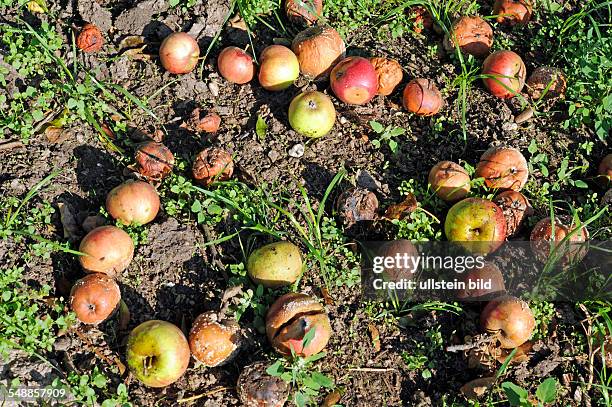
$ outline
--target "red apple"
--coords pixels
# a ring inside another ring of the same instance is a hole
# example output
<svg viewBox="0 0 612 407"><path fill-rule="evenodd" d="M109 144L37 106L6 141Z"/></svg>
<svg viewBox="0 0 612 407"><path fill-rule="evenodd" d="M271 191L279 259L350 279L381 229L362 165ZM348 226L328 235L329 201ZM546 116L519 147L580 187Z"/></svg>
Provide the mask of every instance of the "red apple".
<svg viewBox="0 0 612 407"><path fill-rule="evenodd" d="M191 72L197 64L199 57L199 47L196 41L187 33L179 32L168 35L161 44L159 52L160 60L162 65L168 72L176 74L183 74Z"/></svg>
<svg viewBox="0 0 612 407"><path fill-rule="evenodd" d="M271 45L264 49L260 56L259 81L263 88L270 91L279 91L287 88L292 85L299 75L299 63L295 54L288 48L281 45Z"/></svg>
<svg viewBox="0 0 612 407"><path fill-rule="evenodd" d="M534 227L530 236L531 243L531 247L537 259L542 262L548 261L551 251L551 247L555 249L556 258L561 266L564 266L578 262L588 253L588 247L585 243L589 238L588 230L582 226L580 231L575 231L579 226L574 224L573 219L556 216L554 220L554 226L550 216L539 221ZM560 242L566 238L570 233L571 235L564 245L560 247Z"/></svg>
<svg viewBox="0 0 612 407"><path fill-rule="evenodd" d="M519 347L531 337L536 323L534 316L527 303L517 298L510 296L505 296L488 303L482 312L480 318L480 323L483 330L490 333L494 333L498 334L501 347L507 349Z"/></svg>
<svg viewBox="0 0 612 407"><path fill-rule="evenodd" d="M333 68L330 75L331 81L331 87L334 93L339 99L348 104L361 105L368 103L376 94L378 89L378 77L375 69L371 62L367 59L362 57L348 57L343 60Z"/></svg>
<svg viewBox="0 0 612 407"><path fill-rule="evenodd" d="M497 146L489 148L481 157L475 171L475 178L484 178L486 186L490 188L501 189L508 189L516 191L520 191L528 181L529 174L527 161L520 151L514 148Z"/></svg>
<svg viewBox="0 0 612 407"><path fill-rule="evenodd" d="M145 385L151 387L164 387L177 381L184 373L188 366L190 358L190 350L188 342L183 333L178 327L169 322L158 320L149 320L137 326L129 335L127 340L126 357L129 369L134 376Z"/></svg>
<svg viewBox="0 0 612 407"><path fill-rule="evenodd" d="M488 200L480 198L467 198L455 204L449 211L446 218L444 227L446 236L449 241L456 242L471 252L478 254L488 254L493 252L499 248L503 243L506 237L506 221L504 217L503 212L496 204Z"/></svg>
<svg viewBox="0 0 612 407"><path fill-rule="evenodd" d="M106 208L110 215L124 224L134 224L143 225L152 221L156 216L159 210L160 204L160 198L155 188L151 185L145 182L141 181L128 180L110 191L106 199Z"/></svg>
<svg viewBox="0 0 612 407"><path fill-rule="evenodd" d="M520 92L525 83L526 75L526 67L520 56L512 51L506 50L501 50L493 53L486 58L483 64L482 74L488 76L483 81L488 90L495 96L501 98L511 98Z"/></svg>
<svg viewBox="0 0 612 407"><path fill-rule="evenodd" d="M230 82L238 84L245 84L253 79L255 68L252 57L242 49L234 46L230 46L222 50L217 59L217 65L220 73L224 78Z"/></svg>
<svg viewBox="0 0 612 407"><path fill-rule="evenodd" d="M79 247L79 251L85 254L79 257L79 259L81 265L86 272L95 272L104 273L112 276L126 269L132 259L134 251L134 245L130 236L123 230L114 226L101 226L94 229L85 236L82 240Z"/></svg>
<svg viewBox="0 0 612 407"><path fill-rule="evenodd" d="M120 288L112 277L102 273L92 273L77 281L71 289L69 301L70 307L80 321L87 324L98 324L105 320L117 309L121 299Z"/></svg>
<svg viewBox="0 0 612 407"><path fill-rule="evenodd" d="M420 116L430 116L439 112L443 104L442 95L434 83L430 79L417 78L407 84L403 92L403 104L405 109Z"/></svg>
<svg viewBox="0 0 612 407"><path fill-rule="evenodd" d="M449 202L456 201L465 197L470 192L470 177L466 170L458 164L450 161L443 161L436 164L431 170L429 174L428 181L438 197Z"/></svg>

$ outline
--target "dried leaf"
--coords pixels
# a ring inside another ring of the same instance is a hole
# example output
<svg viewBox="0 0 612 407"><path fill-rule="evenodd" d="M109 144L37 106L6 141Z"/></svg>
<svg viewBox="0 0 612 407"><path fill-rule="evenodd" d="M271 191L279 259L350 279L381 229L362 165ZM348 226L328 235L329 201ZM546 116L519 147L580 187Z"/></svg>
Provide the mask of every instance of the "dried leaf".
<svg viewBox="0 0 612 407"><path fill-rule="evenodd" d="M377 328L374 324L371 323L367 325L370 333L373 345L376 352L380 351L381 347L379 330Z"/></svg>
<svg viewBox="0 0 612 407"><path fill-rule="evenodd" d="M45 128L44 133L47 139L50 143L58 143L66 139L62 137L64 130L63 128L50 125Z"/></svg>
<svg viewBox="0 0 612 407"><path fill-rule="evenodd" d="M321 289L321 293L324 299L325 304L328 305L334 305L334 300L327 289L328 288L322 287Z"/></svg>
<svg viewBox="0 0 612 407"><path fill-rule="evenodd" d="M341 392L338 390L334 390L334 391L328 394L321 405L321 407L331 407L339 403L340 400L342 396Z"/></svg>
<svg viewBox="0 0 612 407"><path fill-rule="evenodd" d="M229 23L230 27L246 31L247 30L247 26L244 20L240 15L240 13L238 13L235 17L230 20L229 19Z"/></svg>
<svg viewBox="0 0 612 407"><path fill-rule="evenodd" d="M58 205L60 213L60 218L63 228L64 238L69 239L71 241L75 241L79 240L80 236L80 232L79 227L73 214L71 206L62 202L61 201Z"/></svg>
<svg viewBox="0 0 612 407"><path fill-rule="evenodd" d="M123 56L127 56L135 60L147 61L152 59L152 55L150 54L143 53L143 49L147 46L145 45L138 48L134 48L130 49L127 50L122 53Z"/></svg>
<svg viewBox="0 0 612 407"><path fill-rule="evenodd" d="M418 202L413 194L408 194L408 195L403 202L396 204L390 205L387 209L385 213L385 218L390 219L388 220L402 219L415 210L416 210Z"/></svg>
<svg viewBox="0 0 612 407"><path fill-rule="evenodd" d="M483 378L479 378L471 381L463 385L460 390L467 398L474 400L478 398L483 396L492 386L495 381L495 377L487 377Z"/></svg>
<svg viewBox="0 0 612 407"><path fill-rule="evenodd" d="M516 352L514 356L511 361L511 363L522 363L528 361L530 358L529 352L530 352L533 346L532 342L528 341L518 347ZM490 354L500 363L504 363L506 359L510 354L513 350L503 349L491 346L490 350Z"/></svg>
<svg viewBox="0 0 612 407"><path fill-rule="evenodd" d="M140 47L142 50L144 43L145 45L144 38L143 36L132 35L134 36L128 36L122 39L119 44L118 46L119 50L121 50Z"/></svg>
<svg viewBox="0 0 612 407"><path fill-rule="evenodd" d="M117 367L119 371L120 376L122 376L125 372L127 370L126 367L117 356L113 356L113 361Z"/></svg>

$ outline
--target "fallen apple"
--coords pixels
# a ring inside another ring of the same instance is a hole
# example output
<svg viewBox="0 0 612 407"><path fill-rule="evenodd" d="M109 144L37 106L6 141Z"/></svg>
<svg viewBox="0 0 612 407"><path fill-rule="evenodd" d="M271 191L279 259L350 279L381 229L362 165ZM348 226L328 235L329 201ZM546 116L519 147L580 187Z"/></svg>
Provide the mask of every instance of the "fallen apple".
<svg viewBox="0 0 612 407"><path fill-rule="evenodd" d="M601 161L598 167L598 181L603 187L607 187L612 185L612 154L607 154Z"/></svg>
<svg viewBox="0 0 612 407"><path fill-rule="evenodd" d="M278 376L272 376L267 373L268 364L265 362L257 362L244 368L238 378L236 388L240 400L245 407L283 407L289 396L289 383Z"/></svg>
<svg viewBox="0 0 612 407"><path fill-rule="evenodd" d="M403 92L403 105L405 109L419 116L430 116L438 113L443 105L442 95L434 83L428 79L418 78L409 82L406 86Z"/></svg>
<svg viewBox="0 0 612 407"><path fill-rule="evenodd" d="M168 72L175 74L185 74L190 72L196 67L199 57L200 50L198 44L192 36L184 32L177 32L169 35L164 39L160 46L159 53L161 64Z"/></svg>
<svg viewBox="0 0 612 407"><path fill-rule="evenodd" d="M189 346L194 357L208 367L212 367L219 366L231 360L238 352L240 344L240 327L235 321L231 320L220 319L215 312L211 311L200 314L195 320L189 334Z"/></svg>
<svg viewBox="0 0 612 407"><path fill-rule="evenodd" d="M453 53L457 45L463 53L472 55L478 58L482 58L488 55L493 42L493 31L490 25L483 19L477 16L463 16L453 22L450 30L446 35L444 39L443 45L446 50Z"/></svg>
<svg viewBox="0 0 612 407"><path fill-rule="evenodd" d="M159 320L150 320L142 323L132 330L127 339L126 356L128 366L132 374L142 383L150 387L164 387L177 381L184 373L189 365L190 355L190 348L184 334L178 327L171 323Z"/></svg>
<svg viewBox="0 0 612 407"><path fill-rule="evenodd" d="M223 49L219 55L217 61L217 66L221 76L230 82L238 84L245 84L252 80L255 71L255 67L251 56L243 50L235 46L231 46Z"/></svg>
<svg viewBox="0 0 612 407"><path fill-rule="evenodd" d="M101 273L93 273L87 275L75 283L72 288L70 293L69 302L70 307L80 321L87 324L98 324L104 321L116 311L119 305L121 298L120 288L112 277Z"/></svg>
<svg viewBox="0 0 612 407"><path fill-rule="evenodd" d="M299 293L288 293L278 298L269 309L266 316L266 333L269 341L278 352L284 355L291 355L291 348L297 356L307 357L319 353L325 348L331 335L331 325L324 307L313 297ZM303 339L306 333L315 329L313 338L305 347Z"/></svg>
<svg viewBox="0 0 612 407"><path fill-rule="evenodd" d="M509 349L518 347L527 341L531 336L534 330L536 322L532 312L527 303L517 298L510 296L505 296L489 302L485 307L481 314L480 319L481 328L486 332L493 334L497 334L502 348Z"/></svg>
<svg viewBox="0 0 612 407"><path fill-rule="evenodd" d="M498 267L494 263L486 262L482 268L475 267L469 270L464 274L463 278L466 288L457 293L458 299L477 301L488 300L505 294L505 284L503 276ZM490 288L485 288L484 283L490 282Z"/></svg>
<svg viewBox="0 0 612 407"><path fill-rule="evenodd" d="M248 258L247 263L247 270L248 274L253 281L266 287L279 287L289 285L295 282L301 274L303 265L302 260L302 255L300 249L292 243L287 241L279 241L261 247L253 251Z"/></svg>
<svg viewBox="0 0 612 407"><path fill-rule="evenodd" d="M323 0L285 0L285 11L288 18L291 21L298 24L311 25L315 23L322 14L323 4Z"/></svg>
<svg viewBox="0 0 612 407"><path fill-rule="evenodd" d="M496 19L498 23L510 25L517 25L515 24L523 25L528 23L531 17L533 10L531 0L496 0L493 9L493 14L497 16Z"/></svg>
<svg viewBox="0 0 612 407"><path fill-rule="evenodd" d="M298 59L300 67L300 72L305 76L312 79L321 79L327 76L332 68L338 61L344 57L346 49L344 42L336 30L326 25L318 25L306 29L297 34L292 43L291 47Z"/></svg>
<svg viewBox="0 0 612 407"><path fill-rule="evenodd" d="M377 212L379 204L376 194L364 188L356 187L342 192L337 198L335 206L341 220L346 227L350 227L357 222L364 221L370 221L377 218Z"/></svg>
<svg viewBox="0 0 612 407"><path fill-rule="evenodd" d="M483 178L487 187L496 189L520 191L527 182L529 175L528 165L526 160L520 151L514 148L497 146L489 148L481 157L475 171L475 178Z"/></svg>
<svg viewBox="0 0 612 407"><path fill-rule="evenodd" d="M494 202L502 209L506 222L507 227L506 231L508 236L513 236L520 228L525 219L533 214L533 209L525 196L519 192L510 190L511 191L504 191L495 197Z"/></svg>
<svg viewBox="0 0 612 407"><path fill-rule="evenodd" d="M230 153L220 148L214 147L209 147L200 152L195 159L192 168L192 173L195 180L206 186L210 185L216 181L225 181L230 179L233 173L234 167L233 159Z"/></svg>
<svg viewBox="0 0 612 407"><path fill-rule="evenodd" d="M150 181L157 182L161 181L164 178L172 171L175 161L174 156L170 150L165 145L160 142L148 141L139 145L136 151L135 158L136 164L135 169L146 179Z"/></svg>
<svg viewBox="0 0 612 407"><path fill-rule="evenodd" d="M567 87L567 84L565 76L561 70L557 68L544 66L536 68L529 77L526 82L526 92L533 100L563 98Z"/></svg>
<svg viewBox="0 0 612 407"><path fill-rule="evenodd" d="M321 137L325 135L333 128L336 117L336 111L330 98L323 93L316 91L308 91L298 95L291 101L288 113L289 123L294 130L302 135L313 138Z"/></svg>
<svg viewBox="0 0 612 407"><path fill-rule="evenodd" d="M584 243L589 239L588 230L583 226L576 225L571 218L556 216L553 223L550 217L543 218L536 224L532 230L530 237L532 250L538 260L544 263L548 261L551 254L551 249L553 249L555 260L563 267L576 263L582 260L588 252L588 245ZM563 246L559 243L567 238Z"/></svg>
<svg viewBox="0 0 612 407"><path fill-rule="evenodd" d="M407 257L415 259L419 257L419 253L416 247L411 241L404 239L398 239L385 242L375 251L375 257L386 259L387 258L405 258ZM392 266L384 265L384 270L379 274L385 281L398 282L404 279L409 280L414 278L419 271L418 268L406 267L402 267L394 262Z"/></svg>
<svg viewBox="0 0 612 407"><path fill-rule="evenodd" d="M101 226L94 229L85 236L82 240L79 247L79 251L85 254L79 257L79 259L81 265L86 272L94 273L93 272L103 273L113 276L127 268L132 259L134 251L134 245L130 236L123 230L114 226Z"/></svg>
<svg viewBox="0 0 612 407"><path fill-rule="evenodd" d="M376 95L378 88L378 78L375 69L368 59L361 57L348 57L339 62L332 70L330 75L331 87L335 95L342 101L347 104L362 105L367 103Z"/></svg>
<svg viewBox="0 0 612 407"><path fill-rule="evenodd" d="M506 50L501 50L493 53L486 58L483 64L482 73L485 77L483 79L484 85L494 96L505 99L513 97L520 92L525 83L526 75L526 68L524 63L519 55L512 51Z"/></svg>
<svg viewBox="0 0 612 407"><path fill-rule="evenodd" d="M93 24L87 22L82 28L79 34L76 39L76 44L78 48L87 53L94 52L101 50L104 44L104 38L99 28Z"/></svg>
<svg viewBox="0 0 612 407"><path fill-rule="evenodd" d="M428 181L437 196L443 200L449 202L456 201L465 197L470 192L470 177L466 170L458 164L450 161L443 161L436 164L429 172Z"/></svg>
<svg viewBox="0 0 612 407"><path fill-rule="evenodd" d="M106 199L106 208L109 214L115 219L127 225L134 224L143 225L149 223L156 217L160 207L160 198L155 188L151 185L145 182L141 181L128 180L110 191Z"/></svg>
<svg viewBox="0 0 612 407"><path fill-rule="evenodd" d="M374 58L370 58L370 62L374 67L377 77L378 84L377 87L377 94L386 96L390 95L397 86L403 80L403 71L401 65L394 59L376 57Z"/></svg>
<svg viewBox="0 0 612 407"><path fill-rule="evenodd" d="M503 243L506 237L506 222L502 210L494 203L488 200L480 198L466 198L452 206L447 215L444 226L446 236L449 241L456 242L472 253L481 254L485 255L493 252L499 248Z"/></svg>
<svg viewBox="0 0 612 407"><path fill-rule="evenodd" d="M299 75L299 63L294 53L288 48L281 45L271 45L264 49L260 56L259 78L259 82L264 89L271 91L278 91L283 90L292 85Z"/></svg>

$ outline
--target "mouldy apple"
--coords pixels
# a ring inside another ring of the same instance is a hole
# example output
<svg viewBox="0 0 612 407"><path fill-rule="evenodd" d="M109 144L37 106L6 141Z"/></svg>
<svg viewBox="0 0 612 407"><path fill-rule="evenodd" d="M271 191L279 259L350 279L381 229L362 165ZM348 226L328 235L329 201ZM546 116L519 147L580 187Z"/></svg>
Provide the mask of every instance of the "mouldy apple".
<svg viewBox="0 0 612 407"><path fill-rule="evenodd" d="M317 91L308 91L298 95L291 101L288 113L289 123L293 129L302 135L309 137L316 138L324 136L333 128L336 117L336 112L333 104L330 98L326 95Z"/></svg>
<svg viewBox="0 0 612 407"><path fill-rule="evenodd" d="M438 113L443 105L442 95L432 80L422 78L418 78L409 82L406 86L403 92L403 104L405 109L419 116L430 116Z"/></svg>
<svg viewBox="0 0 612 407"><path fill-rule="evenodd" d="M113 278L105 274L99 273L92 273L77 281L72 288L70 293L69 302L70 307L80 321L87 324L98 324L104 321L116 311L121 299L121 295L119 287Z"/></svg>
<svg viewBox="0 0 612 407"><path fill-rule="evenodd" d="M299 248L291 242L285 241L279 241L261 247L252 252L249 257L247 263L247 271L250 277L255 283L263 285L265 287L278 287L288 285L294 283L301 276L303 266L301 253Z"/></svg>
<svg viewBox="0 0 612 407"><path fill-rule="evenodd" d="M290 355L292 348L297 356L307 357L320 352L325 348L331 335L331 325L324 308L315 298L299 293L288 293L278 298L272 305L266 314L266 331L268 339L274 348L283 355ZM314 336L307 346L303 346L304 335L311 330L315 330Z"/></svg>
<svg viewBox="0 0 612 407"><path fill-rule="evenodd" d="M377 218L377 214L379 203L375 194L367 189L358 187L348 189L339 195L336 201L336 209L344 225L350 227L357 222L373 220Z"/></svg>
<svg viewBox="0 0 612 407"><path fill-rule="evenodd" d="M397 86L403 80L403 72L400 64L396 60L387 58L376 57L374 58L370 58L370 63L374 66L378 81L377 94L386 96L390 95Z"/></svg>
<svg viewBox="0 0 612 407"><path fill-rule="evenodd" d="M517 298L510 296L504 296L488 303L482 312L480 318L481 328L486 332L493 334L497 334L502 348L509 349L518 347L527 341L531 336L535 327L535 318L527 303Z"/></svg>
<svg viewBox="0 0 612 407"><path fill-rule="evenodd" d="M551 253L551 244L555 249L555 258L562 267L581 261L586 255L588 251L588 245L584 244L588 239L589 236L588 231L584 226L576 225L571 218L555 216L554 223L551 218L547 217L539 221L532 230L530 237L531 243L531 247L537 259L544 263L548 261ZM569 235L571 235L562 247L559 243Z"/></svg>
<svg viewBox="0 0 612 407"><path fill-rule="evenodd" d="M240 342L240 328L238 324L232 320L219 319L215 312L210 311L201 314L197 317L192 326L189 336L189 346L194 357L205 365L211 367L219 366L229 361L238 353Z"/></svg>
<svg viewBox="0 0 612 407"><path fill-rule="evenodd" d="M200 50L198 45L194 38L186 32L176 32L167 36L161 44L159 52L160 60L162 65L168 72L176 74L185 74L190 72L196 67L199 57Z"/></svg>
<svg viewBox="0 0 612 407"><path fill-rule="evenodd" d="M437 196L443 200L449 202L456 201L465 197L470 192L470 177L466 170L458 164L450 161L441 161L431 168L428 178L428 181Z"/></svg>
<svg viewBox="0 0 612 407"><path fill-rule="evenodd" d="M563 98L567 87L566 79L562 71L557 68L544 66L536 68L529 77L526 82L526 92L533 100L548 99Z"/></svg>
<svg viewBox="0 0 612 407"><path fill-rule="evenodd" d="M446 236L449 241L456 242L471 252L477 254L488 254L493 252L499 248L503 243L506 237L506 222L502 210L494 203L488 200L480 198L467 198L452 206L447 215L444 226Z"/></svg>
<svg viewBox="0 0 612 407"><path fill-rule="evenodd" d="M457 297L460 299L477 301L485 299L492 299L492 297L498 297L505 293L505 285L503 276L500 270L494 263L486 262L483 268L474 268L469 270L464 274L463 279L466 285L466 289L458 292ZM491 288L469 288L471 281L475 286L482 281L491 281Z"/></svg>
<svg viewBox="0 0 612 407"><path fill-rule="evenodd" d="M139 144L135 154L135 159L136 163L135 168L146 180L156 182L160 181L168 175L172 170L175 162L173 153L161 142L149 141Z"/></svg>
<svg viewBox="0 0 612 407"><path fill-rule="evenodd" d="M494 96L505 99L513 97L520 92L525 83L526 75L526 67L520 56L512 51L506 50L501 50L493 53L486 58L483 64L482 73L485 77L483 79L484 85Z"/></svg>
<svg viewBox="0 0 612 407"><path fill-rule="evenodd" d="M475 171L475 178L484 178L486 187L505 190L508 189L519 191L523 188L527 181L529 176L527 161L520 151L514 148L497 146L489 148L481 157Z"/></svg>
<svg viewBox="0 0 612 407"><path fill-rule="evenodd" d="M134 245L130 236L124 231L114 226L101 226L94 229L85 236L82 240L79 247L79 251L85 254L79 257L79 259L81 265L85 271L103 273L113 276L127 268L132 259L134 251Z"/></svg>
<svg viewBox="0 0 612 407"><path fill-rule="evenodd" d="M339 62L332 70L330 75L331 87L335 95L342 101L347 104L362 105L367 103L376 95L378 88L378 78L375 69L368 59L361 57L348 57Z"/></svg>
<svg viewBox="0 0 612 407"><path fill-rule="evenodd" d="M612 185L612 154L608 154L603 158L598 167L598 180L601 185L605 187Z"/></svg>
<svg viewBox="0 0 612 407"><path fill-rule="evenodd" d="M533 209L525 196L519 192L510 190L511 191L504 191L495 197L494 201L503 211L507 226L507 235L510 236L514 235L520 228L525 219L533 214Z"/></svg>
<svg viewBox="0 0 612 407"><path fill-rule="evenodd" d="M335 63L343 58L346 50L344 42L336 30L328 26L322 25L307 28L307 29L297 34L292 43L291 47L298 59L301 73L307 77L313 79L320 79L327 76Z"/></svg>
<svg viewBox="0 0 612 407"><path fill-rule="evenodd" d="M77 37L76 42L77 47L85 52L89 53L94 52L101 50L104 44L104 39L101 32L94 24L88 23L83 26L83 27Z"/></svg>
<svg viewBox="0 0 612 407"><path fill-rule="evenodd" d="M458 46L463 53L472 55L478 58L484 57L488 54L493 42L493 32L491 27L483 18L476 16L462 16L453 23L450 31L445 37L443 44L446 50L450 52L454 52L454 48Z"/></svg>
<svg viewBox="0 0 612 407"><path fill-rule="evenodd" d="M285 0L285 11L288 19L297 24L312 25L317 21L322 14L323 4L323 0Z"/></svg>
<svg viewBox="0 0 612 407"><path fill-rule="evenodd" d="M223 49L219 55L217 61L217 66L221 76L230 82L238 84L245 84L252 80L255 71L255 67L251 56L243 50L235 46L231 46Z"/></svg>
<svg viewBox="0 0 612 407"><path fill-rule="evenodd" d="M493 15L496 15L497 22L509 25L517 25L515 24L523 25L529 22L533 11L531 0L496 0L493 9Z"/></svg>
<svg viewBox="0 0 612 407"><path fill-rule="evenodd" d="M265 89L271 91L279 91L287 88L292 85L299 75L299 64L296 56L290 49L281 45L271 45L264 49L260 56L260 64L258 77L260 85Z"/></svg>
<svg viewBox="0 0 612 407"><path fill-rule="evenodd" d="M151 185L145 182L141 181L128 180L110 191L106 199L106 208L109 214L115 219L127 225L133 224L144 225L154 220L159 210L160 204L160 198L155 188Z"/></svg>
<svg viewBox="0 0 612 407"><path fill-rule="evenodd" d="M214 147L209 147L200 152L195 159L192 168L192 173L195 180L204 185L207 186L216 181L225 181L230 179L233 173L234 165L232 157L230 153L220 148Z"/></svg>
<svg viewBox="0 0 612 407"><path fill-rule="evenodd" d="M142 383L150 387L164 387L177 381L184 373L188 366L190 358L190 350L189 345L182 331L176 326L169 322L158 320L149 320L139 325L131 331L127 339L126 356L128 366L132 374Z"/></svg>
<svg viewBox="0 0 612 407"><path fill-rule="evenodd" d="M277 376L272 376L267 373L268 366L266 362L257 362L244 368L238 378L236 389L241 402L246 407L283 407L289 396L289 383Z"/></svg>

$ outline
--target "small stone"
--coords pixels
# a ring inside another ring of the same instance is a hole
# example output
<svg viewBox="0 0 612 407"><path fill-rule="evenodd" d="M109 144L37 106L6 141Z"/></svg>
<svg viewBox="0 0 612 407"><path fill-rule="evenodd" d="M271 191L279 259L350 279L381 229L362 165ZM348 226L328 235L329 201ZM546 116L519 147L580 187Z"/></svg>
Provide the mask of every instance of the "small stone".
<svg viewBox="0 0 612 407"><path fill-rule="evenodd" d="M69 337L65 336L63 336L56 340L53 345L55 351L65 351L70 348L71 344L71 341Z"/></svg>
<svg viewBox="0 0 612 407"><path fill-rule="evenodd" d="M280 157L280 155L277 151L273 150L270 150L267 155L268 155L269 159L273 162L277 161Z"/></svg>
<svg viewBox="0 0 612 407"><path fill-rule="evenodd" d="M349 121L343 116L341 116L339 120L340 124L344 125Z"/></svg>
<svg viewBox="0 0 612 407"><path fill-rule="evenodd" d="M304 155L305 149L303 145L299 143L290 148L288 152L289 156L296 158L300 158Z"/></svg>
<svg viewBox="0 0 612 407"><path fill-rule="evenodd" d="M506 132L510 132L515 131L518 129L518 123L504 122L502 126L502 130Z"/></svg>
<svg viewBox="0 0 612 407"><path fill-rule="evenodd" d="M525 110L517 116L516 115L515 122L516 124L520 124L529 120L533 117L534 113L533 109L532 108L528 108Z"/></svg>
<svg viewBox="0 0 612 407"><path fill-rule="evenodd" d="M216 97L219 95L219 85L214 81L212 81L208 83L208 87L212 95Z"/></svg>

